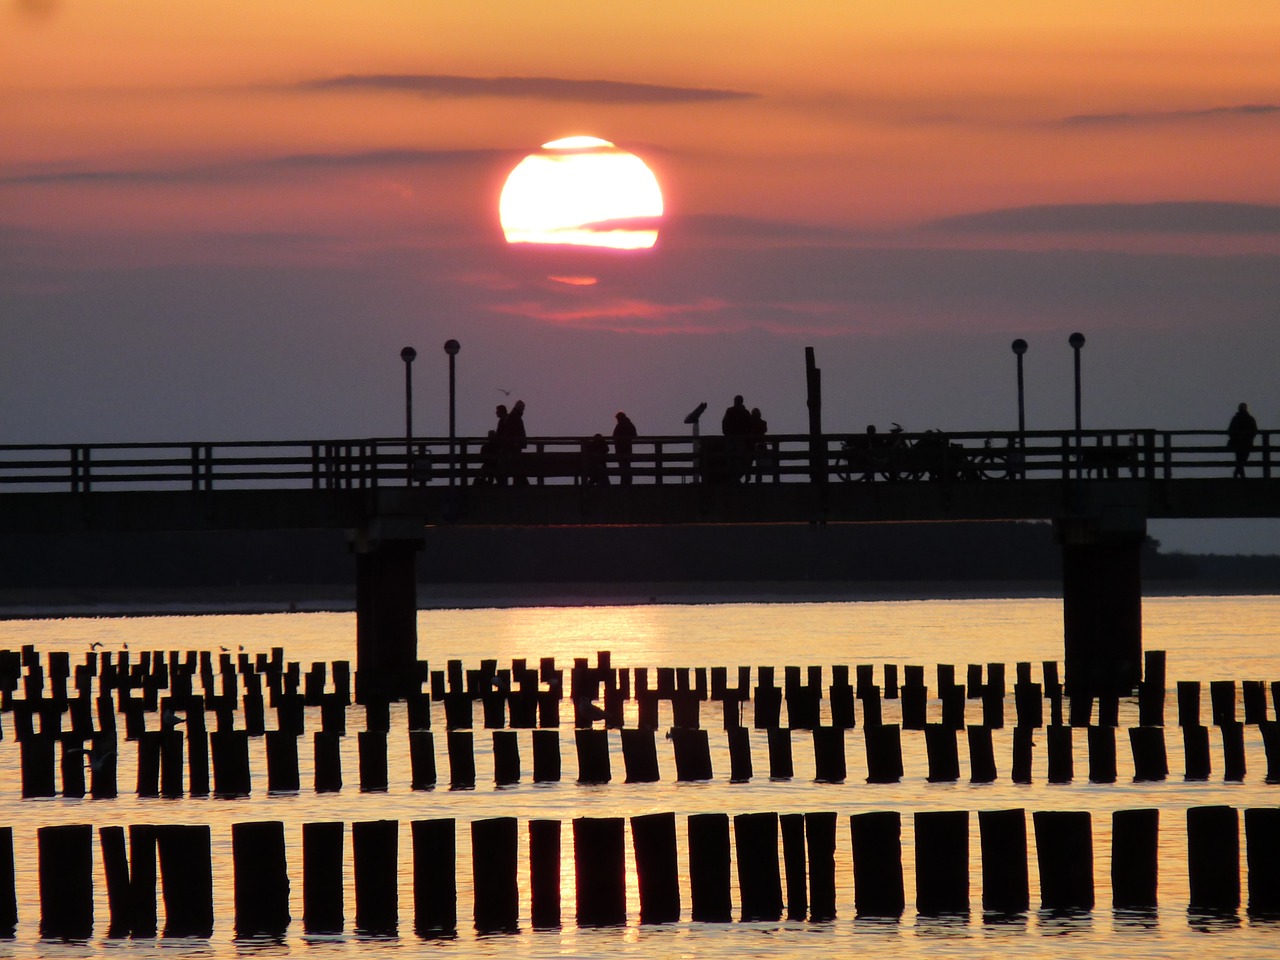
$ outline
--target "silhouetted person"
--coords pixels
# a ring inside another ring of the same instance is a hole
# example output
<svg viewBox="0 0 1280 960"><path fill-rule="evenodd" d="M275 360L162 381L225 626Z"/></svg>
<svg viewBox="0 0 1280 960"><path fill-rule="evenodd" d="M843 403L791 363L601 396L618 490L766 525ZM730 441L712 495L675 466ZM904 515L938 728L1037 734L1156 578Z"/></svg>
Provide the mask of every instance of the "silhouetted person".
<svg viewBox="0 0 1280 960"><path fill-rule="evenodd" d="M500 445L496 430L489 430L486 441L481 445L480 452L481 466L474 482L475 485L485 485L502 484L504 480L500 473Z"/></svg>
<svg viewBox="0 0 1280 960"><path fill-rule="evenodd" d="M1235 467L1232 477L1245 478L1245 467L1258 432L1257 422L1249 412L1246 403L1241 402L1230 422L1227 431L1228 435L1227 446L1235 455Z"/></svg>
<svg viewBox="0 0 1280 960"><path fill-rule="evenodd" d="M589 440L584 443L585 465L585 484L590 485L605 485L609 483L607 471L607 461L609 449L608 442L601 434L597 433Z"/></svg>
<svg viewBox="0 0 1280 960"><path fill-rule="evenodd" d="M505 446L507 438L506 433L506 422L508 415L508 408L503 404L498 404L495 410L496 422L495 429L489 432L489 442L492 461L491 482L497 485L506 485L508 477L509 459Z"/></svg>
<svg viewBox="0 0 1280 960"><path fill-rule="evenodd" d="M637 431L634 425L625 412L619 411L615 416L616 423L612 433L619 471L619 481L621 485L630 485L632 481L632 468L631 464L633 439L637 436Z"/></svg>
<svg viewBox="0 0 1280 960"><path fill-rule="evenodd" d="M519 456L527 444L523 416L525 405L523 400L517 400L511 409L501 421L497 430L501 460L503 464L503 474L511 477L514 484L527 485L529 480L520 467Z"/></svg>
<svg viewBox="0 0 1280 960"><path fill-rule="evenodd" d="M725 437L726 447L725 452L730 482L739 482L747 471L750 459L749 453L751 441L751 414L745 406L742 395L736 395L732 406L727 409L722 419L722 433Z"/></svg>
<svg viewBox="0 0 1280 960"><path fill-rule="evenodd" d="M750 444L749 461L747 465L747 472L749 476L753 463L756 469L755 478L757 483L762 481L760 466L765 457L767 446L765 439L768 428L767 422L763 417L759 408L752 408L750 412Z"/></svg>

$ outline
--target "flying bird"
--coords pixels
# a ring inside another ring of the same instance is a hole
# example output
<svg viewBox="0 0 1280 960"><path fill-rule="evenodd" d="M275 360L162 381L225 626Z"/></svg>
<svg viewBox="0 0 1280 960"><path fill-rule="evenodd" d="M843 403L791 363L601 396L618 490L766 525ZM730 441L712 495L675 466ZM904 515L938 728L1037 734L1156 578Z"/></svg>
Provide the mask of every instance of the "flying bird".
<svg viewBox="0 0 1280 960"><path fill-rule="evenodd" d="M511 390L506 389L498 387L500 388L495 388L500 392L502 392L506 396L510 396Z"/></svg>

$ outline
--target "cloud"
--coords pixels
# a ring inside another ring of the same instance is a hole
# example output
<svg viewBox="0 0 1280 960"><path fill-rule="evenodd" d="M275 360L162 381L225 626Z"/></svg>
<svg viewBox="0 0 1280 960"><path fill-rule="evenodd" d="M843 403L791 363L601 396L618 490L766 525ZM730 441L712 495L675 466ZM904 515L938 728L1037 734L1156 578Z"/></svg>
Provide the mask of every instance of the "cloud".
<svg viewBox="0 0 1280 960"><path fill-rule="evenodd" d="M1280 205L1216 202L1158 202L1138 204L1120 203L1041 205L977 212L933 220L924 225L924 229L964 233L1130 233L1237 234L1280 233Z"/></svg>
<svg viewBox="0 0 1280 960"><path fill-rule="evenodd" d="M1060 125L1078 127L1120 125L1139 125L1172 123L1205 119L1240 117L1262 117L1280 114L1280 104L1242 104L1197 109L1166 111L1143 111L1078 114L1065 117L1057 121Z"/></svg>
<svg viewBox="0 0 1280 960"><path fill-rule="evenodd" d="M296 85L296 89L319 92L332 91L382 91L415 93L429 97L454 98L493 97L575 102L619 104L672 104L756 99L761 95L749 92L709 88L696 88L595 79L583 80L549 77L475 77L423 74L353 74L329 78L309 80Z"/></svg>
<svg viewBox="0 0 1280 960"><path fill-rule="evenodd" d="M391 148L347 153L315 153L287 155L171 169L151 168L117 169L70 169L63 167L38 167L25 172L0 177L0 185L137 184L199 183L244 180L271 173L312 170L375 169L398 167L473 167L478 163L507 161L522 155L521 151L494 149L427 150L405 148Z"/></svg>

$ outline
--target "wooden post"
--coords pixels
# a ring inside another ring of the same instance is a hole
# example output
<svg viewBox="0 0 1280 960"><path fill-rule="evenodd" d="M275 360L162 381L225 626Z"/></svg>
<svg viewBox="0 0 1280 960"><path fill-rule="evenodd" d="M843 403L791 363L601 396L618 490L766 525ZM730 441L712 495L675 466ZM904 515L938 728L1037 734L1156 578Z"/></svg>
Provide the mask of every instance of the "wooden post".
<svg viewBox="0 0 1280 960"><path fill-rule="evenodd" d="M674 750L678 781L686 782L712 779L713 774L708 741L708 731L701 729L691 729L676 727L670 733Z"/></svg>
<svg viewBox="0 0 1280 960"><path fill-rule="evenodd" d="M518 842L517 821L513 816L473 821L471 825L471 836L474 894L474 924L478 933L503 932L517 932L518 925L517 846Z"/></svg>
<svg viewBox="0 0 1280 960"><path fill-rule="evenodd" d="M398 821L392 820L353 822L352 829L356 910L355 923L357 932L372 936L396 936L398 929Z"/></svg>
<svg viewBox="0 0 1280 960"><path fill-rule="evenodd" d="M316 793L341 791L342 781L340 746L340 735L331 732L317 731L313 733L314 765L314 789Z"/></svg>
<svg viewBox="0 0 1280 960"><path fill-rule="evenodd" d="M1193 913L1235 913L1240 903L1239 825L1236 808L1226 806L1203 806L1188 808L1187 813L1188 870L1190 893L1188 910Z"/></svg>
<svg viewBox="0 0 1280 960"><path fill-rule="evenodd" d="M1182 726L1184 746L1184 780L1189 781L1203 781L1209 778L1211 770L1209 747L1208 728L1200 724Z"/></svg>
<svg viewBox="0 0 1280 960"><path fill-rule="evenodd" d="M978 812L982 864L983 908L987 912L1006 915L1025 913L1029 908L1029 890L1025 814L1022 809Z"/></svg>
<svg viewBox="0 0 1280 960"><path fill-rule="evenodd" d="M851 815L850 819L852 839L856 917L900 918L905 908L905 897L901 857L901 829L900 814L896 811L878 811Z"/></svg>
<svg viewBox="0 0 1280 960"><path fill-rule="evenodd" d="M806 877L805 822L803 813L781 814L779 820L782 836L785 873L787 919L791 921L804 921L808 915L808 901Z"/></svg>
<svg viewBox="0 0 1280 960"><path fill-rule="evenodd" d="M783 906L778 858L778 828L777 813L740 814L734 817L734 830L736 845L742 921L766 921L775 922L781 918Z"/></svg>
<svg viewBox="0 0 1280 960"><path fill-rule="evenodd" d="M574 818L573 825L577 894L577 922L579 926L611 926L624 924L626 920L624 845L624 822L622 818ZM579 734L592 731L578 730Z"/></svg>
<svg viewBox="0 0 1280 960"><path fill-rule="evenodd" d="M725 813L690 814L687 821L690 868L691 918L693 922L726 923L731 922L729 818Z"/></svg>
<svg viewBox="0 0 1280 960"><path fill-rule="evenodd" d="M492 731L492 749L495 785L504 786L519 783L521 778L521 766L517 730L503 730Z"/></svg>
<svg viewBox="0 0 1280 960"><path fill-rule="evenodd" d="M1112 817L1112 847L1111 870L1112 904L1115 910L1155 910L1157 906L1159 809L1142 809L1116 810Z"/></svg>
<svg viewBox="0 0 1280 960"><path fill-rule="evenodd" d="M957 743L954 729L942 723L931 723L924 726L928 763L928 782L956 782L959 778L959 767Z"/></svg>
<svg viewBox="0 0 1280 960"><path fill-rule="evenodd" d="M129 938L132 927L131 902L129 886L129 868L125 832L122 826L99 827L99 842L108 894L109 924L107 935L109 939Z"/></svg>
<svg viewBox="0 0 1280 960"><path fill-rule="evenodd" d="M750 735L748 729L740 726L726 731L730 754L730 783L745 783L751 781L753 774L753 766L750 745Z"/></svg>
<svg viewBox="0 0 1280 960"><path fill-rule="evenodd" d="M1247 851L1248 889L1248 911L1251 916L1275 918L1280 912L1280 808L1274 807L1245 809L1244 815Z"/></svg>
<svg viewBox="0 0 1280 960"><path fill-rule="evenodd" d="M815 761L815 781L822 783L844 783L847 774L844 737L844 729L840 727L813 726L812 733Z"/></svg>
<svg viewBox="0 0 1280 960"><path fill-rule="evenodd" d="M1087 733L1089 756L1089 782L1094 783L1115 783L1117 778L1116 765L1116 748L1114 728L1109 726L1090 726Z"/></svg>
<svg viewBox="0 0 1280 960"><path fill-rule="evenodd" d="M284 826L282 821L242 822L232 824L232 842L234 869L235 935L237 939L256 937L283 938L290 923L289 898L290 886L286 860Z"/></svg>
<svg viewBox="0 0 1280 960"><path fill-rule="evenodd" d="M1135 771L1134 782L1161 781L1168 778L1168 766L1163 727L1151 726L1129 728L1129 735Z"/></svg>
<svg viewBox="0 0 1280 960"><path fill-rule="evenodd" d="M810 907L810 921L815 922L827 922L836 918L835 850L836 844L837 813L833 812L805 813L805 833L809 867Z"/></svg>
<svg viewBox="0 0 1280 960"><path fill-rule="evenodd" d="M915 849L915 862L917 882L916 904L918 913L925 916L953 914L968 915L970 907L969 876L969 815L967 811L922 811L914 813Z"/></svg>
<svg viewBox="0 0 1280 960"><path fill-rule="evenodd" d="M37 828L39 888L41 916L40 938L53 940L89 940L93 930L93 892L92 829L91 825L60 825Z"/></svg>
<svg viewBox="0 0 1280 960"><path fill-rule="evenodd" d="M864 727L864 744L867 761L868 775L866 779L868 783L896 783L900 781L903 773L900 732L899 726L895 724L884 724L873 726L867 723Z"/></svg>
<svg viewBox="0 0 1280 960"><path fill-rule="evenodd" d="M343 873L345 825L341 822L313 822L303 824L303 924L305 933L322 935L341 934L345 926Z"/></svg>
<svg viewBox="0 0 1280 960"><path fill-rule="evenodd" d="M558 729L537 729L532 731L533 757L533 782L559 782L561 778L561 763L559 733Z"/></svg>
<svg viewBox="0 0 1280 960"><path fill-rule="evenodd" d="M640 921L643 925L679 922L681 909L676 842L675 813L657 813L632 817L630 822L635 856L640 905Z"/></svg>
<svg viewBox="0 0 1280 960"><path fill-rule="evenodd" d="M473 746L473 733L469 730L449 730L446 735L447 739L447 747L450 766L450 790L470 790L475 788L476 780Z"/></svg>
<svg viewBox="0 0 1280 960"><path fill-rule="evenodd" d="M966 729L971 774L970 783L994 783L998 777L991 732L989 727L969 725Z"/></svg>
<svg viewBox="0 0 1280 960"><path fill-rule="evenodd" d="M265 743L268 773L268 793L297 793L300 789L300 779L298 753L298 738L290 731L273 730L265 732Z"/></svg>
<svg viewBox="0 0 1280 960"><path fill-rule="evenodd" d="M456 824L453 818L412 821L410 825L413 858L415 933L422 938L453 937L457 927L456 843Z"/></svg>
<svg viewBox="0 0 1280 960"><path fill-rule="evenodd" d="M410 730L409 737L411 776L411 790L425 790L433 788L437 782L437 772L433 732L429 730Z"/></svg>
<svg viewBox="0 0 1280 960"><path fill-rule="evenodd" d="M561 822L557 820L531 820L528 825L529 833L531 921L534 929L552 929L561 927L561 908L560 904L561 882L560 868L561 860Z"/></svg>
<svg viewBox="0 0 1280 960"><path fill-rule="evenodd" d="M211 842L211 831L208 825L166 825L153 828L157 839L165 914L164 936L168 938L191 937L207 939L212 936L214 924Z"/></svg>
<svg viewBox="0 0 1280 960"><path fill-rule="evenodd" d="M1086 811L1034 811L1033 816L1040 881L1042 910L1090 911L1094 905L1092 838L1090 814Z"/></svg>
<svg viewBox="0 0 1280 960"><path fill-rule="evenodd" d="M387 732L379 730L366 730L358 733L358 749L360 788L361 792L387 792L389 785L387 758Z"/></svg>
<svg viewBox="0 0 1280 960"><path fill-rule="evenodd" d="M767 737L771 780L790 780L794 774L792 756L791 731L786 728L770 727L767 732Z"/></svg>
<svg viewBox="0 0 1280 960"><path fill-rule="evenodd" d="M608 730L582 729L575 729L575 739L577 750L579 774L578 782L585 784L599 784L610 783L611 777L608 737Z"/></svg>
<svg viewBox="0 0 1280 960"><path fill-rule="evenodd" d="M620 733L626 783L641 783L658 782L660 778L654 733L652 729L623 729Z"/></svg>
<svg viewBox="0 0 1280 960"><path fill-rule="evenodd" d="M150 825L130 825L129 830L129 912L131 919L130 937L137 939L150 939L156 936L158 922L157 899L157 827Z"/></svg>

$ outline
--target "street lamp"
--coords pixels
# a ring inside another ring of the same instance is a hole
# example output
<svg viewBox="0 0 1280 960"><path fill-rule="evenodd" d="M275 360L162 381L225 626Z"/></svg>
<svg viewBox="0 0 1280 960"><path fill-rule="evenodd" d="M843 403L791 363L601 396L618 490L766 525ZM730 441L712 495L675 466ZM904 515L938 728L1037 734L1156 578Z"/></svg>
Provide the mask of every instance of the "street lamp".
<svg viewBox="0 0 1280 960"><path fill-rule="evenodd" d="M405 426L406 448L406 485L412 485L412 382L411 365L416 357L416 350L410 346L405 346L399 354L405 365Z"/></svg>
<svg viewBox="0 0 1280 960"><path fill-rule="evenodd" d="M1081 406L1081 379L1080 352L1086 341L1083 333L1075 332L1070 335L1068 342L1074 353L1074 411L1077 457L1077 480L1082 476L1082 465Z"/></svg>
<svg viewBox="0 0 1280 960"><path fill-rule="evenodd" d="M1011 348L1016 357L1018 417L1018 428L1019 466L1021 466L1022 450L1025 446L1025 419L1023 357L1027 351L1028 345L1024 339L1019 338L1012 341Z"/></svg>
<svg viewBox="0 0 1280 960"><path fill-rule="evenodd" d="M455 444L455 361L456 356L460 350L460 343L454 339L450 339L445 342L443 349L448 356L449 369L448 390L449 399L448 418L450 469L449 483L451 487L455 485L456 467Z"/></svg>

